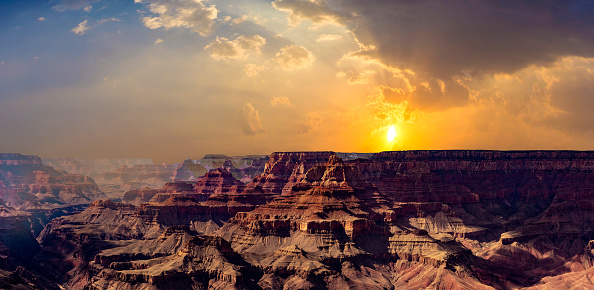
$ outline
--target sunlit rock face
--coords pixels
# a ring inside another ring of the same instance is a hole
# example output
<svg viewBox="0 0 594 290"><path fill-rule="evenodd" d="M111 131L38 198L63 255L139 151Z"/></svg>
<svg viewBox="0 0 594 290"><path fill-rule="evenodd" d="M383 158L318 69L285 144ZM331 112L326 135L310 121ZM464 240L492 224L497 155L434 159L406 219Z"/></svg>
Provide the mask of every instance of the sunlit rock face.
<svg viewBox="0 0 594 290"><path fill-rule="evenodd" d="M255 177L251 183L246 186L249 189L257 187L261 187L264 191L274 193L285 193L289 192L294 184L298 182L309 169L318 164L322 164L326 162L330 156L335 154L332 152L276 152L271 154L265 165L264 172Z"/></svg>
<svg viewBox="0 0 594 290"><path fill-rule="evenodd" d="M289 289L345 288L410 289L511 289L520 287L579 287L574 278L590 284L594 259L592 225L594 221L594 155L590 152L550 151L507 152L487 151L410 151L377 153L373 156L353 154L347 161L330 152L271 153L262 173L244 185L224 167L210 172L198 181L171 182L159 189L126 193L135 200L134 204L104 200L95 202L85 211L71 216L54 219L38 238L42 249L35 256L36 261L54 265L45 277L61 277L52 281L71 287L144 289L174 287L188 288Z"/></svg>

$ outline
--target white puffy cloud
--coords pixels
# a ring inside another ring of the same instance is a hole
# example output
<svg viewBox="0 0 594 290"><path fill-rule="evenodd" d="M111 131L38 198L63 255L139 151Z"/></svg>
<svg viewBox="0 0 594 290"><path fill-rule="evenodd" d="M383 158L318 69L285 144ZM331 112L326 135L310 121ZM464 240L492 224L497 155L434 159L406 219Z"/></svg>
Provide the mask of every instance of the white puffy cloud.
<svg viewBox="0 0 594 290"><path fill-rule="evenodd" d="M266 134L267 131L263 128L260 119L259 112L253 107L251 103L247 102L240 110L238 116L238 121L240 129L243 133L247 135L251 135Z"/></svg>
<svg viewBox="0 0 594 290"><path fill-rule="evenodd" d="M204 5L200 0L135 0L136 3L147 3L149 7L149 11L157 16L151 16L143 17L142 21L145 26L151 29L163 28L167 30L174 28L186 28L203 36L208 35L211 31L214 21L217 17L218 11L214 5L208 6Z"/></svg>
<svg viewBox="0 0 594 290"><path fill-rule="evenodd" d="M88 20L85 20L72 29L71 31L78 35L82 35L86 33L90 28L88 25Z"/></svg>
<svg viewBox="0 0 594 290"><path fill-rule="evenodd" d="M287 97L282 97L282 96L280 97L272 97L270 100L270 104L273 106L279 106L281 105L286 106L290 106L292 105L290 101Z"/></svg>
<svg viewBox="0 0 594 290"><path fill-rule="evenodd" d="M260 54L261 47L266 43L266 39L258 35L252 36L240 36L233 40L222 37L218 37L212 42L203 48L209 52L210 56L216 60L237 59L244 59L251 54Z"/></svg>
<svg viewBox="0 0 594 290"><path fill-rule="evenodd" d="M295 45L286 46L281 48L280 52L276 54L275 60L280 66L282 68L286 70L296 70L311 67L315 61L315 56L303 46Z"/></svg>

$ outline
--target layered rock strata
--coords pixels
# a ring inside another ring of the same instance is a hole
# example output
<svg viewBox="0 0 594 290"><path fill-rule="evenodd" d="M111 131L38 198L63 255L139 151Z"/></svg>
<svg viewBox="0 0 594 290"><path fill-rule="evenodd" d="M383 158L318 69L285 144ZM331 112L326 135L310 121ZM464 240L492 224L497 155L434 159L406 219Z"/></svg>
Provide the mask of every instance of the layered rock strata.
<svg viewBox="0 0 594 290"><path fill-rule="evenodd" d="M198 180L207 173L219 168L223 168L230 172L233 176L235 178L245 183L250 182L254 176L255 176L263 172L265 163L269 159L265 156L256 155L238 156L228 156L220 154L206 154L203 158L196 160L187 159L176 168L174 174L174 181L194 180Z"/></svg>
<svg viewBox="0 0 594 290"><path fill-rule="evenodd" d="M331 152L272 153L263 172L244 186L226 169L215 170L199 181L170 183L153 193L136 194L137 205L98 201L82 213L56 219L46 227L40 238L42 248L36 259L55 266L54 277L63 285L75 288L105 289L118 287L133 289L176 287L182 288L313 289L367 288L384 289L512 289L530 287L537 289L589 287L594 258L592 228L594 205L594 153L566 151L408 151L379 153L372 156L352 154L345 162ZM214 159L226 159L222 156L210 156Z"/></svg>
<svg viewBox="0 0 594 290"><path fill-rule="evenodd" d="M45 208L49 209L77 204L87 204L96 199L105 197L104 193L100 191L94 180L88 177L76 174L69 174L55 170L52 166L43 165L40 158L36 156L29 156L17 154L0 154L0 199L8 206L23 210Z"/></svg>

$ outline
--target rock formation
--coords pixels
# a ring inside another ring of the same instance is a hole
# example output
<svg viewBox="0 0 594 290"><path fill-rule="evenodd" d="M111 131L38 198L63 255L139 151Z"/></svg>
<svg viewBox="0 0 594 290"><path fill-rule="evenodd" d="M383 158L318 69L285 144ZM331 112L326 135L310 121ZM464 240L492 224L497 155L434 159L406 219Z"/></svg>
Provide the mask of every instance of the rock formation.
<svg viewBox="0 0 594 290"><path fill-rule="evenodd" d="M45 208L49 209L77 204L87 204L96 199L105 197L104 193L100 191L94 180L88 177L76 174L68 174L55 170L52 166L43 165L41 159L36 156L29 156L17 154L0 154L0 197L6 205L17 209L28 210L36 208Z"/></svg>
<svg viewBox="0 0 594 290"><path fill-rule="evenodd" d="M53 219L39 235L40 250L33 257L32 273L71 288L106 289L110 288L143 289L183 288L188 289L220 288L239 289L363 289L513 289L526 287L536 289L591 288L594 259L594 152L550 151L406 151L365 154L322 152L280 152L271 154L262 172L245 185L228 168L233 165L227 156L208 156L219 169L206 172L202 179L167 183L159 189L146 189L127 192L122 203L106 200L96 201L80 213ZM0 204L0 211L7 216L18 209ZM41 174L32 178L43 185L51 179ZM4 234L6 241L26 238ZM0 246L0 257L12 252ZM3 182L16 179L5 174ZM11 257L3 262L17 261Z"/></svg>
<svg viewBox="0 0 594 290"><path fill-rule="evenodd" d="M220 154L207 154L202 158L194 161L190 159L185 160L183 163L179 164L174 173L174 181L187 181L198 180L207 173L219 168L223 168L230 172L233 176L235 178L245 183L247 183L251 181L253 177L261 173L264 169L264 165L268 159L267 156L254 155L240 156L228 156Z"/></svg>
<svg viewBox="0 0 594 290"><path fill-rule="evenodd" d="M130 167L124 165L116 170L102 173L97 175L95 179L101 189L112 197L117 198L121 197L121 193L130 190L135 190L142 189L147 187L152 188L158 188L164 185L165 183L173 181L173 176L176 166L174 165L162 164L143 164Z"/></svg>
<svg viewBox="0 0 594 290"><path fill-rule="evenodd" d="M148 159L134 159L130 158L110 159L82 159L60 158L43 158L43 163L54 167L59 170L74 174L79 174L93 178L101 191L111 198L120 198L125 191L142 189L147 187L154 188L158 188L162 186L167 182L173 181L173 177L176 165L160 164L154 164L152 160Z"/></svg>
<svg viewBox="0 0 594 290"><path fill-rule="evenodd" d="M289 192L294 184L313 166L326 162L330 156L335 154L332 152L276 152L271 154L269 160L266 162L263 173L256 176L251 183L246 186L249 190L260 186L265 192L278 193Z"/></svg>

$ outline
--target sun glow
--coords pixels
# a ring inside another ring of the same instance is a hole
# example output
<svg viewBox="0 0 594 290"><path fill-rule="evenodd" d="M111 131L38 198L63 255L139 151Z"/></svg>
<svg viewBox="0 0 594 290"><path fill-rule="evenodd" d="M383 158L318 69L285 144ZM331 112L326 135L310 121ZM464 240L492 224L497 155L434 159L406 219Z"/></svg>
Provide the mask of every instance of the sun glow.
<svg viewBox="0 0 594 290"><path fill-rule="evenodd" d="M393 142L397 134L396 130L395 125L391 125L388 130L387 133L387 138L388 142Z"/></svg>

